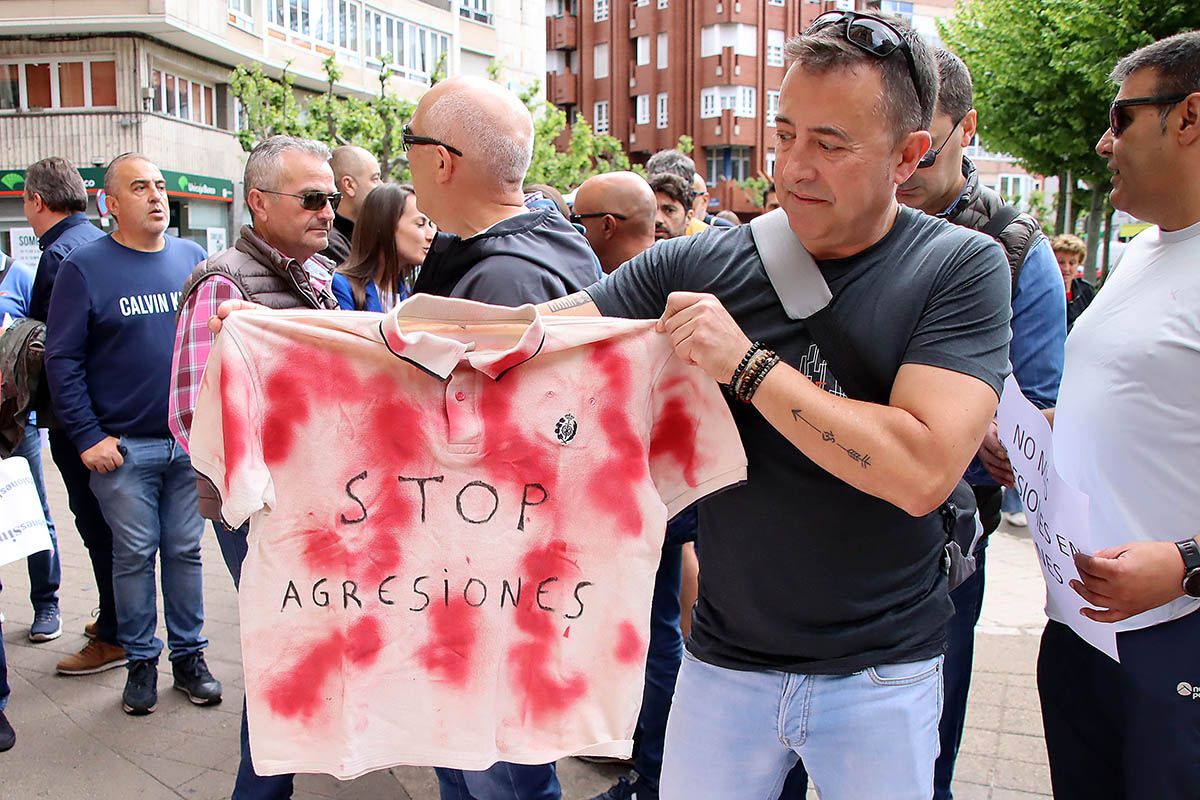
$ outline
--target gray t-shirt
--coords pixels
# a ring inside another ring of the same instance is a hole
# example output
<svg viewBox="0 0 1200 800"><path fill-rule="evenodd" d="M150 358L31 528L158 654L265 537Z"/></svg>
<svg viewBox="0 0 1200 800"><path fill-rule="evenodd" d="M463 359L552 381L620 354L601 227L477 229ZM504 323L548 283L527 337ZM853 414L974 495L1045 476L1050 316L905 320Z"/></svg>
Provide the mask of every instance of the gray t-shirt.
<svg viewBox="0 0 1200 800"><path fill-rule="evenodd" d="M919 518L854 488L816 465L775 430L753 407L729 401L749 459L748 483L704 500L700 508L701 578L689 649L699 659L733 669L775 669L808 674L846 674L874 665L919 660L942 652L945 624L953 613L940 560L946 538L939 511ZM1000 245L980 234L904 207L887 236L854 257L817 262L833 294L829 315L879 385L890 386L902 363L926 364L977 377L1000 393L1007 370L1010 306L1009 269ZM602 313L617 317L651 318L660 316L671 291L709 292L719 298L750 339L761 341L827 391L843 394L834 369L827 363L803 324L788 318L758 257L749 225L731 231L709 232L657 244L587 290Z"/></svg>

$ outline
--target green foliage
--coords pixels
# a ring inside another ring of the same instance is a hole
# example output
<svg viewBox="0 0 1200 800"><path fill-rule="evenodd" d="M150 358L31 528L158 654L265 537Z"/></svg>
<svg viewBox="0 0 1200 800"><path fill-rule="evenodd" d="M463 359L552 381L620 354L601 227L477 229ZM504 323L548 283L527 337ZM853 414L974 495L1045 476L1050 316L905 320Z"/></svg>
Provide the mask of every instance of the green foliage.
<svg viewBox="0 0 1200 800"><path fill-rule="evenodd" d="M236 133L243 150L249 151L260 141L276 134L305 135L307 126L301 119L299 105L294 93L294 81L288 70L291 62L287 63L279 82L265 76L259 64L239 65L230 76L230 88L242 105L247 127Z"/></svg>
<svg viewBox="0 0 1200 800"><path fill-rule="evenodd" d="M761 175L760 176L748 178L737 182L737 184L746 194L756 208L762 208L765 193L767 189L771 184L771 179Z"/></svg>
<svg viewBox="0 0 1200 800"><path fill-rule="evenodd" d="M679 138L675 147L675 149L684 154L691 154L694 150L694 140L690 135L682 134Z"/></svg>
<svg viewBox="0 0 1200 800"><path fill-rule="evenodd" d="M1108 175L1104 162L1092 151L1107 126L1107 108L1116 90L1106 77L1117 61L1134 49L1171 34L1200 27L1200 3L1171 0L958 0L954 16L938 23L945 45L961 57L972 72L981 137L989 149L1010 154L1032 173L1059 176L1068 171L1091 187L1107 187Z"/></svg>

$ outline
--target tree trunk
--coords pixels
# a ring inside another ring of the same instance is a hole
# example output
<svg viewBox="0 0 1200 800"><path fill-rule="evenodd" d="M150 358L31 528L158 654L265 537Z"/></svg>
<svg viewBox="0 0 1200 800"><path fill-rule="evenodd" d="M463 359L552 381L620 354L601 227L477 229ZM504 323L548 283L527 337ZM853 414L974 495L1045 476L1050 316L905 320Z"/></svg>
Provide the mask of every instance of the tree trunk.
<svg viewBox="0 0 1200 800"><path fill-rule="evenodd" d="M1112 238L1112 223L1115 210L1106 200L1104 206L1105 212L1104 216L1105 220L1104 228L1103 255L1097 273L1097 280L1106 278L1111 264L1110 257L1110 253Z"/></svg>
<svg viewBox="0 0 1200 800"><path fill-rule="evenodd" d="M1060 235L1066 230L1068 197L1069 190L1070 173L1067 171L1058 175L1058 189L1056 199L1056 209L1055 234Z"/></svg>
<svg viewBox="0 0 1200 800"><path fill-rule="evenodd" d="M1087 247L1087 256L1085 260L1085 276L1094 281L1096 273L1096 260L1100 239L1101 221L1104 197L1103 192L1096 188L1091 191L1090 205L1087 217L1086 237Z"/></svg>

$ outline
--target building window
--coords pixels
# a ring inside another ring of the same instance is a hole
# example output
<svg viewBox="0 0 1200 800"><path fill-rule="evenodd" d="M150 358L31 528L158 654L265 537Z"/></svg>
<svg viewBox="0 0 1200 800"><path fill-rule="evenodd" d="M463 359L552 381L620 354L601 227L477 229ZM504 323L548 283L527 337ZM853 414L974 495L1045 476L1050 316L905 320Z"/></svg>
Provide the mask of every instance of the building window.
<svg viewBox="0 0 1200 800"><path fill-rule="evenodd" d="M724 47L731 47L736 55L749 56L757 56L757 45L758 31L756 27L752 25L737 23L722 23L702 27L701 32L701 57L707 57L719 55Z"/></svg>
<svg viewBox="0 0 1200 800"><path fill-rule="evenodd" d="M738 181L745 180L751 176L750 157L751 148L742 146L729 147L708 149L706 161L707 171L707 182L711 185L716 185L722 180L733 180Z"/></svg>
<svg viewBox="0 0 1200 800"><path fill-rule="evenodd" d="M669 63L668 58L668 35L665 31L657 34L656 38L657 64L657 69L666 69Z"/></svg>
<svg viewBox="0 0 1200 800"><path fill-rule="evenodd" d="M608 19L609 9L609 5L608 0L593 0L594 6L594 21L597 22L603 21Z"/></svg>
<svg viewBox="0 0 1200 800"><path fill-rule="evenodd" d="M115 72L115 61L111 58L66 58L33 62L11 62L0 64L0 110L99 108L113 108L117 106Z"/></svg>
<svg viewBox="0 0 1200 800"><path fill-rule="evenodd" d="M720 116L719 95L719 88L707 88L701 90L700 99L700 114L701 118L711 118Z"/></svg>
<svg viewBox="0 0 1200 800"><path fill-rule="evenodd" d="M766 97L766 125L772 127L776 125L776 116L778 111L780 95L780 91L776 90L768 90Z"/></svg>
<svg viewBox="0 0 1200 800"><path fill-rule="evenodd" d="M774 176L776 161L776 154L775 150L771 149L766 152L765 159L765 172L768 176L773 178Z"/></svg>
<svg viewBox="0 0 1200 800"><path fill-rule="evenodd" d="M770 28L767 32L766 57L766 62L767 66L781 67L784 66L784 46L785 36L784 31Z"/></svg>
<svg viewBox="0 0 1200 800"><path fill-rule="evenodd" d="M460 16L474 21L486 24L492 24L493 18L491 10L491 0L460 0L459 11Z"/></svg>
<svg viewBox="0 0 1200 800"><path fill-rule="evenodd" d="M668 9L668 0L657 0L657 8L661 10L662 9Z"/></svg>
<svg viewBox="0 0 1200 800"><path fill-rule="evenodd" d="M1032 189L1032 179L1029 175L1001 174L998 179L997 191L1005 201L1021 209L1025 208L1025 202Z"/></svg>
<svg viewBox="0 0 1200 800"><path fill-rule="evenodd" d="M212 85L196 82L183 77L155 69L151 75L152 86L155 90L154 111L181 119L212 126L216 125L215 89Z"/></svg>
<svg viewBox="0 0 1200 800"><path fill-rule="evenodd" d="M737 88L737 103L735 109L735 115L739 117L748 118L752 118L756 117L756 105L757 91L755 87L749 87L743 86Z"/></svg>
<svg viewBox="0 0 1200 800"><path fill-rule="evenodd" d="M911 20L913 13L913 3L899 0L881 0L880 7L881 13L888 14L894 14L905 18Z"/></svg>
<svg viewBox="0 0 1200 800"><path fill-rule="evenodd" d="M636 124L641 125L646 125L650 123L650 95L638 95L635 99L635 111Z"/></svg>
<svg viewBox="0 0 1200 800"><path fill-rule="evenodd" d="M609 114L608 116L609 105L607 101L594 102L594 109L593 131L597 134L607 134L609 131Z"/></svg>
<svg viewBox="0 0 1200 800"><path fill-rule="evenodd" d="M700 114L701 118L712 118L719 117L724 110L732 110L737 117L752 118L756 116L756 88L749 86L721 86L701 89L701 97Z"/></svg>
<svg viewBox="0 0 1200 800"><path fill-rule="evenodd" d="M392 70L403 77L427 85L433 72L443 57L448 58L450 47L450 37L445 33L420 25L367 6L364 27L367 58L381 63L387 56Z"/></svg>
<svg viewBox="0 0 1200 800"><path fill-rule="evenodd" d="M359 0L268 0L268 18L271 24L323 44L357 52L359 39L359 16L362 8ZM249 6L252 0L237 0Z"/></svg>
<svg viewBox="0 0 1200 800"><path fill-rule="evenodd" d="M229 0L229 10L234 13L247 17L252 17L252 8L253 0Z"/></svg>
<svg viewBox="0 0 1200 800"><path fill-rule="evenodd" d="M593 48L593 77L599 79L608 77L609 71L609 52L608 43L601 43L595 44Z"/></svg>
<svg viewBox="0 0 1200 800"><path fill-rule="evenodd" d="M786 0L767 0L767 5L780 6L786 6Z"/></svg>
<svg viewBox="0 0 1200 800"><path fill-rule="evenodd" d="M656 97L656 127L659 129L664 129L668 127L668 93L658 93Z"/></svg>
<svg viewBox="0 0 1200 800"><path fill-rule="evenodd" d="M649 2L649 0L636 0L635 4L640 7L644 6L648 6Z"/></svg>
<svg viewBox="0 0 1200 800"><path fill-rule="evenodd" d="M635 37L636 64L639 66L648 65L650 62L650 39L648 35Z"/></svg>

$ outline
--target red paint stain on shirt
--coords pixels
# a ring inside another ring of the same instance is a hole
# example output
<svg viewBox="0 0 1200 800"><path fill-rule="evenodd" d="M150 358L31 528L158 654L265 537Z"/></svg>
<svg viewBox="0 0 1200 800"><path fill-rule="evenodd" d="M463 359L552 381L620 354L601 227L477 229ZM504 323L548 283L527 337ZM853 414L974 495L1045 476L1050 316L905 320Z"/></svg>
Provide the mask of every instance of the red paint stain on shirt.
<svg viewBox="0 0 1200 800"><path fill-rule="evenodd" d="M696 417L690 412L686 401L680 397L672 397L663 406L655 423L651 436L651 452L669 457L678 463L683 470L685 480L690 487L696 487L699 482L697 475L698 468L695 441L698 427Z"/></svg>
<svg viewBox="0 0 1200 800"><path fill-rule="evenodd" d="M608 455L597 466L588 483L600 506L616 518L618 533L634 537L642 535L643 520L636 490L647 479L648 471L643 435L635 427L632 415L637 411L631 407L632 385L632 367L629 360L612 341L597 345L590 360L604 379L598 400L601 404L600 419Z"/></svg>
<svg viewBox="0 0 1200 800"><path fill-rule="evenodd" d="M329 702L340 696L343 672L347 669L369 667L375 662L383 646L382 627L374 617L366 617L353 624L347 633L337 630L321 640L309 645L303 657L291 667L276 674L275 679L264 689L267 703L272 712L278 716L311 720L327 707Z"/></svg>
<svg viewBox="0 0 1200 800"><path fill-rule="evenodd" d="M633 664L640 661L645 651L644 643L634 624L627 620L620 624L617 635L617 644L615 650L615 657L618 662L626 664Z"/></svg>
<svg viewBox="0 0 1200 800"><path fill-rule="evenodd" d="M247 417L253 408L247 374L228 368L223 364L220 375L220 392L222 400L222 425L224 456L225 499L229 498L231 486L239 480L239 473L247 458L252 435Z"/></svg>
<svg viewBox="0 0 1200 800"><path fill-rule="evenodd" d="M455 598L447 605L436 603L428 607L430 639L417 651L417 656L428 672L454 687L465 687L472 674L471 664L476 643L479 612L471 607L461 598Z"/></svg>
<svg viewBox="0 0 1200 800"><path fill-rule="evenodd" d="M522 707L525 717L538 723L561 714L570 708L586 694L588 684L585 675L578 673L565 675L559 666L557 654L563 640L557 633L556 616L537 607L537 585L548 577L559 577L559 584L567 583L579 574L578 566L565 542L555 539L544 546L532 549L526 553L521 562L522 575L527 581L516 616L517 626L525 638L509 649L509 672L517 692L523 699Z"/></svg>

